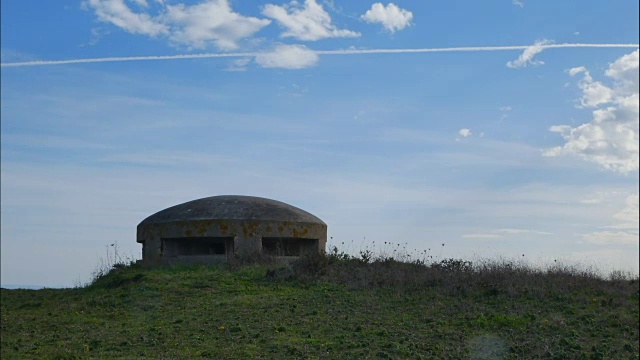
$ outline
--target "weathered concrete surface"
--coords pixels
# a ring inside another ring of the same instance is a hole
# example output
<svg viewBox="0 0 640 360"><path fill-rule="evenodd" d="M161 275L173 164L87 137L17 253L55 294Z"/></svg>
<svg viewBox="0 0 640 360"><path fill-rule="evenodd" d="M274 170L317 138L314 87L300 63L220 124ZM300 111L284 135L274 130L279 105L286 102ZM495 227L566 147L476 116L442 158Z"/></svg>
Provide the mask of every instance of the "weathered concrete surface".
<svg viewBox="0 0 640 360"><path fill-rule="evenodd" d="M143 263L147 265L178 262L180 258L185 258L189 261L198 259L199 263L207 260L208 256L186 257L163 248L163 239L183 239L187 241L208 238L233 238L232 245L225 239L226 255L210 256L211 260L218 261L237 254L258 253L262 251L262 238L286 239L285 241L296 241L296 239L310 239L314 241L301 241L301 252L319 252L325 250L327 233L327 226L322 220L303 210L285 203L265 198L245 196L215 196L196 200L168 208L150 216L141 222L137 228L137 242L143 243Z"/></svg>

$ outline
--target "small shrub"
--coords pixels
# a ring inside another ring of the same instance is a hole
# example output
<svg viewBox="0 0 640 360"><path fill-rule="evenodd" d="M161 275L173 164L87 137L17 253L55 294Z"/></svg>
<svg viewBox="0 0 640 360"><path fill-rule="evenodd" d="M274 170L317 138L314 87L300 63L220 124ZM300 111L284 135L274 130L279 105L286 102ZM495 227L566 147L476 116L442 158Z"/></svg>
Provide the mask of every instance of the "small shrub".
<svg viewBox="0 0 640 360"><path fill-rule="evenodd" d="M368 263L372 260L374 254L373 253L373 252L367 249L368 250L360 251L360 259L363 263L367 264Z"/></svg>
<svg viewBox="0 0 640 360"><path fill-rule="evenodd" d="M351 259L350 255L338 249L337 246L333 246L327 256L330 262L341 261L345 261Z"/></svg>
<svg viewBox="0 0 640 360"><path fill-rule="evenodd" d="M295 261L291 265L291 269L298 277L309 278L316 278L325 274L328 267L331 262L329 257L322 253L311 253L300 257Z"/></svg>
<svg viewBox="0 0 640 360"><path fill-rule="evenodd" d="M472 262L463 260L450 258L451 259L444 259L437 263L432 264L431 267L435 269L447 272L468 272L473 269Z"/></svg>

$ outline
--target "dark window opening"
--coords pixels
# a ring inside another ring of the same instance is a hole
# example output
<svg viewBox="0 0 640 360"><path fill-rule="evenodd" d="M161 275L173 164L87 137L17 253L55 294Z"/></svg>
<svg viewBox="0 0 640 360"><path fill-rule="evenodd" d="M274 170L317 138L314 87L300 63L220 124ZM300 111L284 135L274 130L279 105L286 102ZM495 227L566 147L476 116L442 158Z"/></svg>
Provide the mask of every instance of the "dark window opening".
<svg viewBox="0 0 640 360"><path fill-rule="evenodd" d="M318 239L288 238L262 238L262 247L263 253L276 256L299 256L305 253L314 252L318 250Z"/></svg>
<svg viewBox="0 0 640 360"><path fill-rule="evenodd" d="M174 238L162 239L162 254L166 257L182 256L213 255L224 255L229 253L233 253L233 237L202 237L200 238Z"/></svg>

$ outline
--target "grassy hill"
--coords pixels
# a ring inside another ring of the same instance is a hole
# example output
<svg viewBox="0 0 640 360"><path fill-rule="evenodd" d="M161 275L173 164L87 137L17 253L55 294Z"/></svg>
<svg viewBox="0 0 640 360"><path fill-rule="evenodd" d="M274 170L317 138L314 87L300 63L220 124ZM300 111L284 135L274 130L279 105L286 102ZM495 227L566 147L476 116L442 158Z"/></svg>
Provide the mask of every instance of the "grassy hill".
<svg viewBox="0 0 640 360"><path fill-rule="evenodd" d="M91 285L78 289L1 290L1 359L139 358L318 359L409 358L414 359L639 359L639 280L620 276L604 281L588 271L560 266L543 271L505 261L474 264L449 259L431 265L420 262L399 262L390 258L352 257L335 252L329 255L305 258L293 264L186 266L146 269L134 265L120 266L97 277Z"/></svg>

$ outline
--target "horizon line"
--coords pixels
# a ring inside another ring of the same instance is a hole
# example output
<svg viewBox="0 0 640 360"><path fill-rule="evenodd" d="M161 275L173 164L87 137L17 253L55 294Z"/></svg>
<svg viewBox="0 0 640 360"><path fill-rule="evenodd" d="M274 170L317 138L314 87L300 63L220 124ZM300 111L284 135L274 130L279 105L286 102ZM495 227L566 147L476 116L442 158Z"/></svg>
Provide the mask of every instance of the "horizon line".
<svg viewBox="0 0 640 360"><path fill-rule="evenodd" d="M527 48L534 47L541 49L566 48L639 48L640 44L601 44L579 43L564 43L560 44L543 44L508 46L489 46L426 48L382 49L354 49L332 50L309 50L318 55L354 55L377 54L420 53L449 52L478 52L526 50ZM13 67L36 66L58 65L88 63L140 61L174 60L212 58L255 57L265 54L271 53L267 51L265 52L210 53L190 54L143 56L113 57L93 58L87 58L63 60L41 60L22 62L4 63L0 63L0 67Z"/></svg>

